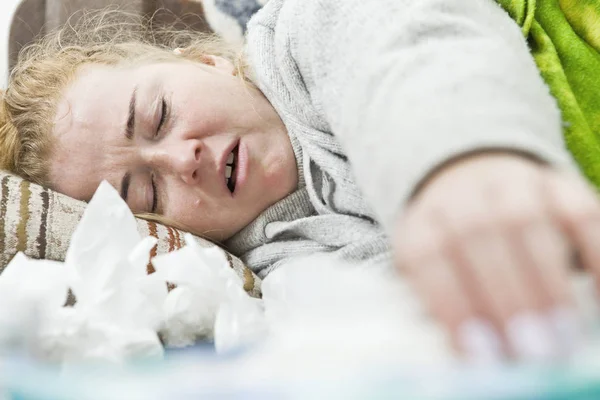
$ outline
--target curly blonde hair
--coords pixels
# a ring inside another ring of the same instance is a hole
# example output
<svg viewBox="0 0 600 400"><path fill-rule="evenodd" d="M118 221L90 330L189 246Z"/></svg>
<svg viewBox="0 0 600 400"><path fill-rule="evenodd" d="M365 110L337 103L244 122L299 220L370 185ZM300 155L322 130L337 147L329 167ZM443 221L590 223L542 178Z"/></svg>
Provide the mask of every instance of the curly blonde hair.
<svg viewBox="0 0 600 400"><path fill-rule="evenodd" d="M150 62L174 61L183 59L204 62L207 55L216 55L227 59L235 65L239 76L246 80L246 68L240 49L229 45L213 34L188 30L178 30L153 27L150 19L113 9L84 13L74 24L68 23L61 29L47 35L21 51L16 65L10 73L7 89L0 96L0 168L16 174L31 182L50 187L49 174L49 162L53 149L51 135L57 103L63 91L81 67L87 64L118 65L129 65ZM176 48L185 49L176 54Z"/></svg>

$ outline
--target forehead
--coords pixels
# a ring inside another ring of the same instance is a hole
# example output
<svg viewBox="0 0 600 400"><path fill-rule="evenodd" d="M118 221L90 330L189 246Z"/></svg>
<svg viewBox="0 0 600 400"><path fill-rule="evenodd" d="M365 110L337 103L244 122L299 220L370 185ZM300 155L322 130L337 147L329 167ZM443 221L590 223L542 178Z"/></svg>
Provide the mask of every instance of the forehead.
<svg viewBox="0 0 600 400"><path fill-rule="evenodd" d="M50 180L56 190L79 199L89 200L101 179L110 179L111 170L107 170L104 157L108 143L122 128L128 108L129 94L133 89L134 83L130 78L132 70L95 65L83 67L76 75L70 85L66 87L57 105L52 135L55 139L54 153L51 160Z"/></svg>
<svg viewBox="0 0 600 400"><path fill-rule="evenodd" d="M120 111L115 106L121 102L121 98L134 84L128 79L129 71L108 66L94 66L84 66L76 75L70 84L66 88L58 103L54 121L53 135L60 140L62 136L71 134L75 125L77 130L92 128L96 130L99 126L110 125L114 122L112 116Z"/></svg>

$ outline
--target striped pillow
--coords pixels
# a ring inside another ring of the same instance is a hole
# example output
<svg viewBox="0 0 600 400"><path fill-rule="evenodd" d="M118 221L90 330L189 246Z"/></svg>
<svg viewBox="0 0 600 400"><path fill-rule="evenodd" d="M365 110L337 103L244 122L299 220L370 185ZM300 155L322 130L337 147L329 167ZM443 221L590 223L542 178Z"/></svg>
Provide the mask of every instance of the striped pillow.
<svg viewBox="0 0 600 400"><path fill-rule="evenodd" d="M20 251L32 258L63 261L66 254L71 236L81 217L86 206L85 203L29 182L0 170L0 274L15 254ZM138 230L143 237L153 236L159 240L151 252L151 257L181 248L184 243L182 231L154 222L144 220L137 218ZM249 270L237 257L225 252L230 265L243 280L245 289L251 296L260 297L260 279ZM194 237L202 247L211 247L216 245L202 238ZM148 273L154 272L153 266L148 264Z"/></svg>

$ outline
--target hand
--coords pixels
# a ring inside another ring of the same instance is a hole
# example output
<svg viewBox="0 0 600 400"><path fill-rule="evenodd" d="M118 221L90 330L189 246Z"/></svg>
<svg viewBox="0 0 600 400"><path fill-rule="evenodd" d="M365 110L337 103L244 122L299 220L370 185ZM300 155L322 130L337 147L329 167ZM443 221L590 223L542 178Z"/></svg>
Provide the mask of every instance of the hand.
<svg viewBox="0 0 600 400"><path fill-rule="evenodd" d="M573 250L578 252L585 267L600 277L600 204L593 191L577 176L570 176L515 154L499 153L472 156L445 167L429 180L413 200L399 224L395 241L396 263L406 275L432 314L450 330L454 345L469 356L479 359L498 359L506 355L530 361L554 359L571 351L579 339L578 321L573 298L570 292L569 269L573 263Z"/></svg>

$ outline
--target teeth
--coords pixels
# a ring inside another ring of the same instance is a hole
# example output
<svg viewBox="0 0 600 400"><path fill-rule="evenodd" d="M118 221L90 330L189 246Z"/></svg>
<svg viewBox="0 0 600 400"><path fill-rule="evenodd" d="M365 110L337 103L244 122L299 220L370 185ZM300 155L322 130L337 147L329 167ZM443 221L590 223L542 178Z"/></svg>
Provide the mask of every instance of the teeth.
<svg viewBox="0 0 600 400"><path fill-rule="evenodd" d="M225 178L228 179L231 177L232 171L232 167L230 166L226 166L225 171Z"/></svg>
<svg viewBox="0 0 600 400"><path fill-rule="evenodd" d="M233 153L234 152L230 153L227 159L227 164L229 164L233 163L234 159L234 155Z"/></svg>

